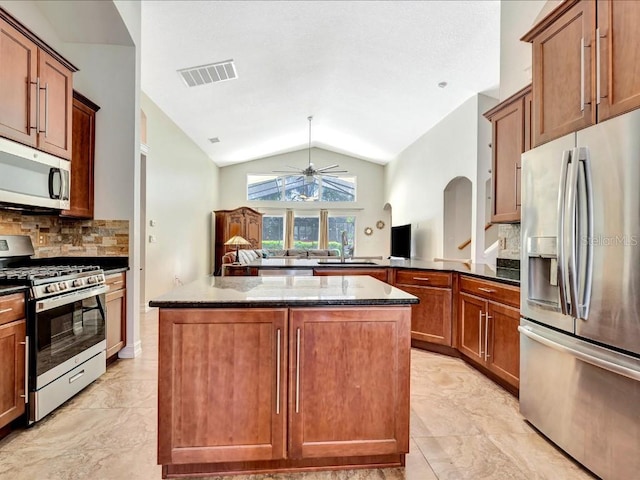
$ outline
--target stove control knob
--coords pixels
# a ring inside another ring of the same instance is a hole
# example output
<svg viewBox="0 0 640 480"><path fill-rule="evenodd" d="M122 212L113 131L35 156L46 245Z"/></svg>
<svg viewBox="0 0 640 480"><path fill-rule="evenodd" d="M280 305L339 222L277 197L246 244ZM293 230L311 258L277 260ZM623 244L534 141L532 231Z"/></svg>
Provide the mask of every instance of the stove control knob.
<svg viewBox="0 0 640 480"><path fill-rule="evenodd" d="M83 286L84 284L83 279L77 279L73 281L73 286L76 287Z"/></svg>
<svg viewBox="0 0 640 480"><path fill-rule="evenodd" d="M58 287L57 284L51 284L47 286L46 285L45 291L48 293L52 293L58 291Z"/></svg>
<svg viewBox="0 0 640 480"><path fill-rule="evenodd" d="M93 284L97 283L98 280L96 276L92 276L88 278L88 282L89 284Z"/></svg>
<svg viewBox="0 0 640 480"><path fill-rule="evenodd" d="M66 290L67 288L67 284L64 282L59 282L58 284L59 290Z"/></svg>

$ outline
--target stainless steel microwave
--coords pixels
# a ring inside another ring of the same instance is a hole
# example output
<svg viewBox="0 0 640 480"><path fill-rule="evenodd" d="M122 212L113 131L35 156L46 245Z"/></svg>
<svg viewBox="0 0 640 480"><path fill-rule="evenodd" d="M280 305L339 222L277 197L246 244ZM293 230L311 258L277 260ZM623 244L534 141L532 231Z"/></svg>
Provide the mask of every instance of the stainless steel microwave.
<svg viewBox="0 0 640 480"><path fill-rule="evenodd" d="M70 162L52 155L0 137L0 204L25 209L54 209L59 210L70 209Z"/></svg>

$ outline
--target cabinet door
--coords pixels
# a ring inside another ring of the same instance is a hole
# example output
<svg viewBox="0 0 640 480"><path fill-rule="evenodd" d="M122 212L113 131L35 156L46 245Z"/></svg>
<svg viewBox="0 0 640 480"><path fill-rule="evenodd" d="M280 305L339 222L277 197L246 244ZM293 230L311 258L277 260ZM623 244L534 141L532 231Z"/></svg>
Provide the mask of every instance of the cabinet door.
<svg viewBox="0 0 640 480"><path fill-rule="evenodd" d="M258 249L262 248L262 219L261 215L257 215L252 213L245 213L245 233L244 238L251 243L251 248Z"/></svg>
<svg viewBox="0 0 640 480"><path fill-rule="evenodd" d="M26 324L24 320L0 325L0 427L4 426L24 413L25 409L25 337L26 333L25 328Z"/></svg>
<svg viewBox="0 0 640 480"><path fill-rule="evenodd" d="M223 243L230 239L232 237L237 235L241 236L245 239L245 220L244 215L241 211L237 210L226 214L226 220L225 224L226 235L224 235ZM232 245L227 245L229 246L225 246L225 252L231 251L235 251L236 247Z"/></svg>
<svg viewBox="0 0 640 480"><path fill-rule="evenodd" d="M583 1L575 4L533 39L533 57L534 113L534 146L594 124L596 120L593 90L592 61L595 26L595 2Z"/></svg>
<svg viewBox="0 0 640 480"><path fill-rule="evenodd" d="M614 116L640 107L640 63L637 59L640 42L640 31L637 26L640 18L640 2L634 1L624 1L600 0L597 4L597 17L598 32L600 36L600 102L598 106L598 122Z"/></svg>
<svg viewBox="0 0 640 480"><path fill-rule="evenodd" d="M487 308L487 303L482 299L462 293L459 293L459 322L458 326L460 338L459 341L459 350L471 359L481 362L484 362L485 339L483 334L486 320L484 316Z"/></svg>
<svg viewBox="0 0 640 480"><path fill-rule="evenodd" d="M207 463L281 459L285 458L286 398L286 367L287 309L161 309L159 333L159 398L158 421L159 435L158 458L159 464L186 463Z"/></svg>
<svg viewBox="0 0 640 480"><path fill-rule="evenodd" d="M488 317L487 323L488 347L486 359L488 368L500 377L515 387L519 389L519 361L520 355L518 326L520 321L519 309L489 302L487 311Z"/></svg>
<svg viewBox="0 0 640 480"><path fill-rule="evenodd" d="M451 346L451 305L452 293L450 289L435 288L403 285L397 285L397 287L419 298L420 303L412 306L411 333L412 338L415 339L433 343Z"/></svg>
<svg viewBox="0 0 640 480"><path fill-rule="evenodd" d="M328 308L291 309L289 409L290 443L289 450L291 458L311 458L378 455L408 452L409 425L410 311L408 307L401 307L332 309Z"/></svg>
<svg viewBox="0 0 640 480"><path fill-rule="evenodd" d="M0 18L0 136L6 137L24 144L36 146L36 127L34 94L36 94L36 83L38 61L36 45L25 37L6 22Z"/></svg>
<svg viewBox="0 0 640 480"><path fill-rule="evenodd" d="M120 289L107 293L106 298L106 307L107 311L106 320L106 333L107 349L106 356L109 358L117 354L124 346L126 342L126 289Z"/></svg>
<svg viewBox="0 0 640 480"><path fill-rule="evenodd" d="M492 117L492 154L493 158L492 173L493 180L492 184L493 194L491 221L495 223L504 222L515 222L520 220L520 191L519 187L520 161L521 154L524 150L524 98L520 98L506 106Z"/></svg>
<svg viewBox="0 0 640 480"><path fill-rule="evenodd" d="M71 208L62 212L62 216L81 218L93 218L94 202L94 170L95 130L95 118L96 110L74 95L72 113L72 128L73 132L72 139L71 182L70 200Z"/></svg>
<svg viewBox="0 0 640 480"><path fill-rule="evenodd" d="M40 131L38 135L38 148L57 156L71 160L72 141L72 72L44 51L40 50L38 71L40 79Z"/></svg>

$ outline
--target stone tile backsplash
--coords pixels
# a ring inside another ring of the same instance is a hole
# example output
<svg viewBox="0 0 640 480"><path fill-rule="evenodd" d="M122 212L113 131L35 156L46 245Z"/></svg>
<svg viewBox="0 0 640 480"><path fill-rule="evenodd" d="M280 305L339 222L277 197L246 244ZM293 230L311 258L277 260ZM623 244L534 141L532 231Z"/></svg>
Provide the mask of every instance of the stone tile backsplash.
<svg viewBox="0 0 640 480"><path fill-rule="evenodd" d="M520 224L500 224L498 232L499 246L497 258L519 260L521 251L521 229Z"/></svg>
<svg viewBox="0 0 640 480"><path fill-rule="evenodd" d="M43 215L23 214L19 211L5 210L0 210L0 235L27 235L31 236L37 258L65 256L129 256L129 220L82 220L61 218L53 215Z"/></svg>

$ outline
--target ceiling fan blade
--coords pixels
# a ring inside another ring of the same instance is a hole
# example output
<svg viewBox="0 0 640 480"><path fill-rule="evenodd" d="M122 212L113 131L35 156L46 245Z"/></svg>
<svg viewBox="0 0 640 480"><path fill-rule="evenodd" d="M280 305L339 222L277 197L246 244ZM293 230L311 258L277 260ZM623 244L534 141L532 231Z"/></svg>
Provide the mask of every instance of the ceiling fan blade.
<svg viewBox="0 0 640 480"><path fill-rule="evenodd" d="M320 175L335 174L344 173L348 173L348 171L344 170L330 170L332 171L320 172L319 173Z"/></svg>
<svg viewBox="0 0 640 480"><path fill-rule="evenodd" d="M272 173L282 173L295 174L299 174L300 172L300 170L273 170Z"/></svg>
<svg viewBox="0 0 640 480"><path fill-rule="evenodd" d="M338 167L340 165L336 164L333 164L335 165L332 165L316 169L319 171L322 171Z"/></svg>

